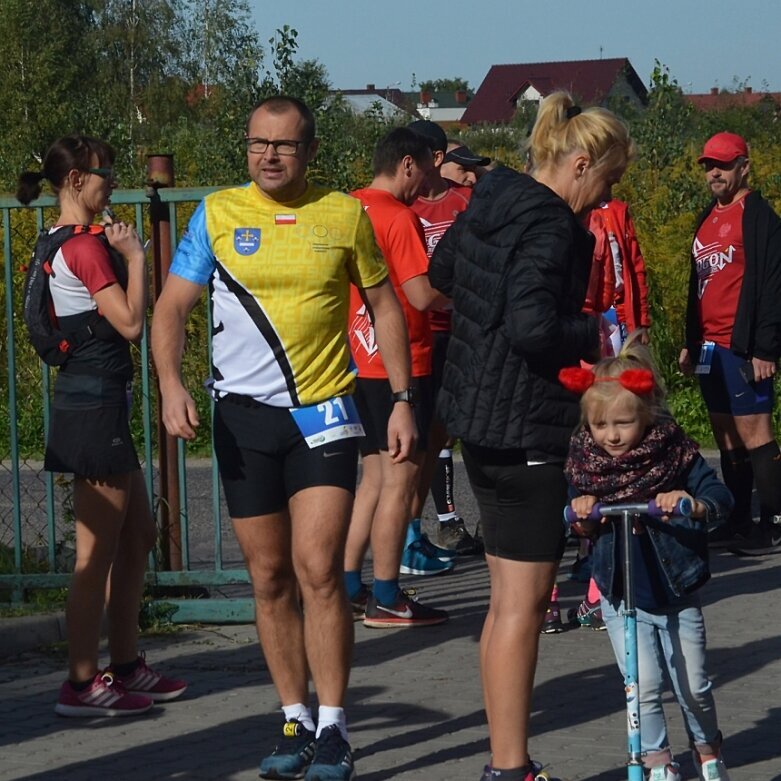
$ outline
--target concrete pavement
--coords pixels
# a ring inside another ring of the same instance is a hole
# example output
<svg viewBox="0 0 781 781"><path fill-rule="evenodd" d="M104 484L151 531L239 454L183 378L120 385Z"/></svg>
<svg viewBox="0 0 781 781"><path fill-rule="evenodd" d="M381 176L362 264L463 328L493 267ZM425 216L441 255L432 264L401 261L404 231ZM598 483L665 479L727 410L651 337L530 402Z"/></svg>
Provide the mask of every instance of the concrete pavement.
<svg viewBox="0 0 781 781"><path fill-rule="evenodd" d="M53 706L64 669L64 650L30 651L0 661L0 779L156 781L180 779L250 781L257 778L258 759L272 747L282 721L276 698L251 626L185 628L173 633L142 638L151 664L189 679L191 686L183 699L133 719L69 720L55 716ZM428 779L439 781L476 781L489 755L477 665L477 644L488 593L485 563L475 558L461 561L455 573L437 578L408 578L404 584L417 587L419 598L451 611L452 622L443 626L410 630L372 630L356 624L355 660L348 703L351 734L361 781ZM733 781L781 781L781 604L779 597L781 555L746 559L714 551L712 566L715 576L703 592L709 637L710 670L714 680L728 763ZM532 723L532 753L556 775L568 781L617 781L626 777L623 687L605 634L579 629L542 638ZM684 767L684 778L693 779L680 715L670 696L667 700L673 745ZM575 605L584 587L566 579L575 551L568 549L560 575L563 608Z"/></svg>

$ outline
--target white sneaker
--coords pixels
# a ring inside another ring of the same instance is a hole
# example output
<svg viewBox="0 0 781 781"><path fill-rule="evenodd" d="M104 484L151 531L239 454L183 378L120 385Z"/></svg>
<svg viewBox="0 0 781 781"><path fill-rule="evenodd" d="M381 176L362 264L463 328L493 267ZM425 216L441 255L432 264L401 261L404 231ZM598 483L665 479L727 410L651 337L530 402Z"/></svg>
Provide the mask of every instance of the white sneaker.
<svg viewBox="0 0 781 781"><path fill-rule="evenodd" d="M652 768L647 781L682 781L682 777L680 773L680 766L674 762L673 763Z"/></svg>
<svg viewBox="0 0 781 781"><path fill-rule="evenodd" d="M712 759L700 764L697 757L695 757L695 766L697 770L698 776L701 781L731 781L725 765L723 759L719 757Z"/></svg>

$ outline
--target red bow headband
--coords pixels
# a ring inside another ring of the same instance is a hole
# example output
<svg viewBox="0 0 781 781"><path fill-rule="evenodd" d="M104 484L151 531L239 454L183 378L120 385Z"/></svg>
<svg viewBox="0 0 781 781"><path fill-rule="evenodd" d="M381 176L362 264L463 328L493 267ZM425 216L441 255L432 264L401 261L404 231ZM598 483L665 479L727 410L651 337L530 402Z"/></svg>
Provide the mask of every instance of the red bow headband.
<svg viewBox="0 0 781 781"><path fill-rule="evenodd" d="M651 393L655 385L654 375L649 369L627 369L617 376L610 376L596 377L593 371L579 367L567 367L560 370L558 378L561 383L567 390L581 395L595 383L604 382L618 382L624 388L637 395L647 395Z"/></svg>

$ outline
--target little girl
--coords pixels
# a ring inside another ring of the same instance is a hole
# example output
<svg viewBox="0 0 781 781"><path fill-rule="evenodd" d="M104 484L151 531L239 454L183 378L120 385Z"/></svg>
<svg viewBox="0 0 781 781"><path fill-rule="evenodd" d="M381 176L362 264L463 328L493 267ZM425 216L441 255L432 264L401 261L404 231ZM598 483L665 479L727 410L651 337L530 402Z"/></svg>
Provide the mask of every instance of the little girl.
<svg viewBox="0 0 781 781"><path fill-rule="evenodd" d="M604 359L591 369L567 368L558 375L564 387L581 394L581 426L572 439L564 473L577 496L570 504L580 520L574 524L575 532L596 537L593 555L593 575L602 594L602 613L621 673L625 673L623 617L623 534L604 517L600 523L586 520L595 503L644 502L653 498L661 509L671 513L678 500L689 497L694 505L691 519L665 516L661 519L644 517L630 540L633 550L639 670L641 746L650 781L681 781L682 775L670 748L662 705L664 666L668 672L683 715L698 776L702 781L728 781L729 777L720 753L722 737L718 727L711 682L705 670L705 628L697 590L709 579L706 528L724 522L734 505L731 495L663 405L663 393L647 349L631 338L617 357Z"/></svg>

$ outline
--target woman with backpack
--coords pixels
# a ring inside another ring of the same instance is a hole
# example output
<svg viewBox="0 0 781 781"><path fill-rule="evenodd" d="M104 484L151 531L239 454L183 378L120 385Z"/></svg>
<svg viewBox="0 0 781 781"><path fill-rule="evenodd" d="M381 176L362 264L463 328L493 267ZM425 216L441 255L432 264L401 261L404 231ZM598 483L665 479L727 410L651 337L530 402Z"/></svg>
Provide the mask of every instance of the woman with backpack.
<svg viewBox="0 0 781 781"><path fill-rule="evenodd" d="M41 173L27 172L20 177L17 197L25 206L38 197L45 178L57 197L60 211L54 227L40 237L33 255L48 252L41 266L48 275L48 289L55 321L53 327L65 333L82 334L61 364L55 383L44 463L45 470L74 474L73 505L75 517L76 559L66 609L69 666L68 679L63 683L55 711L62 716L123 716L147 712L155 702L175 699L186 689L186 683L161 676L148 667L138 648L138 615L148 554L154 545L156 530L129 427L130 385L133 373L129 342L141 338L146 310L146 266L144 249L133 226L120 222L93 226L96 216L107 209L115 182L113 171L114 151L104 141L76 134L59 139L47 150ZM97 663L103 607L107 612L110 665L102 670Z"/></svg>

